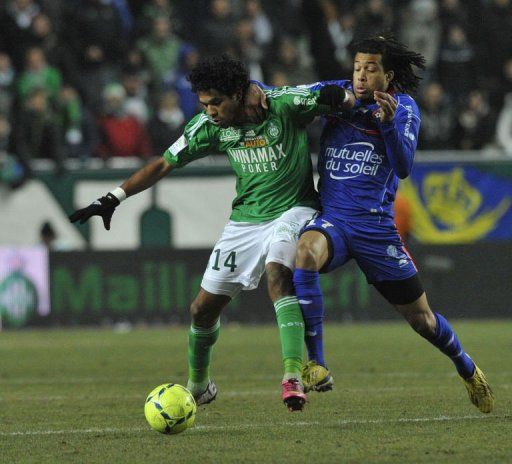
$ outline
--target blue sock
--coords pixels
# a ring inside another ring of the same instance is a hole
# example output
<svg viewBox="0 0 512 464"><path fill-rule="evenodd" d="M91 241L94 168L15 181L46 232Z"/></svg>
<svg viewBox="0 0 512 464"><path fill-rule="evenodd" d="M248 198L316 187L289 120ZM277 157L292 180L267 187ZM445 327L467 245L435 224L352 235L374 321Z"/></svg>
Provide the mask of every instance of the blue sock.
<svg viewBox="0 0 512 464"><path fill-rule="evenodd" d="M294 282L296 295L302 312L305 324L305 342L307 347L309 360L313 360L325 367L323 347L323 320L324 314L323 299L319 282L319 272L297 268L294 272Z"/></svg>
<svg viewBox="0 0 512 464"><path fill-rule="evenodd" d="M472 376L474 372L475 365L471 359L463 349L455 333L446 319L441 315L437 313L434 313L436 318L436 333L434 337L428 340L443 353L449 357L455 365L458 372L461 377L468 378Z"/></svg>

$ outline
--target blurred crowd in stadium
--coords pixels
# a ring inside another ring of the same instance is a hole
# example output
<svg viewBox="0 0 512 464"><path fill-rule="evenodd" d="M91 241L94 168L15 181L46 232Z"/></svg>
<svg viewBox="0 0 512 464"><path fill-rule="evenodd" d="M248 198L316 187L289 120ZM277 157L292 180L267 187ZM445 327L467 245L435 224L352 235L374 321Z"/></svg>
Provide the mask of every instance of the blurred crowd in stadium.
<svg viewBox="0 0 512 464"><path fill-rule="evenodd" d="M0 148L3 170L15 168L14 158L26 162L35 158L50 158L60 162L66 158L147 156L160 154L180 134L184 124L199 109L185 76L201 56L226 52L244 61L250 69L252 78L276 85L311 83L317 80L350 77L352 61L347 46L352 39L390 29L413 49L426 56L427 66L417 99L422 109L421 149L478 149L494 146L512 155L512 0L138 0L3 0L0 9ZM313 126L311 135L314 145L319 130Z"/></svg>

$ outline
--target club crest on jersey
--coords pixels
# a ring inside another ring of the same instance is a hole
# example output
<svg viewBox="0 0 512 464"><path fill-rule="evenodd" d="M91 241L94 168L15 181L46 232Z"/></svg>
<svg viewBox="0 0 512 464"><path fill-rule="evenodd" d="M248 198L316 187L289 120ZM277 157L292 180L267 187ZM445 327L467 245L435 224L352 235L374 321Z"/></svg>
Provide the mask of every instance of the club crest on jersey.
<svg viewBox="0 0 512 464"><path fill-rule="evenodd" d="M266 133L269 137L273 139L277 139L280 135L281 131L280 127L273 121L271 121L267 124L266 129Z"/></svg>

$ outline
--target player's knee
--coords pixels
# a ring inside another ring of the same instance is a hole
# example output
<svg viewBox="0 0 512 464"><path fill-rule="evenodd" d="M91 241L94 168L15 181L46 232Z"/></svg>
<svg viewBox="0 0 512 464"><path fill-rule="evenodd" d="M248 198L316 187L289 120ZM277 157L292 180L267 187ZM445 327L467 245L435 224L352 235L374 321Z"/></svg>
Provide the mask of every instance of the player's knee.
<svg viewBox="0 0 512 464"><path fill-rule="evenodd" d="M293 294L294 287L293 286L293 275L290 269L280 264L274 263L269 263L266 267L268 291L270 298L274 301L285 296Z"/></svg>
<svg viewBox="0 0 512 464"><path fill-rule="evenodd" d="M312 246L307 242L301 242L300 240L297 246L296 257L296 267L301 268L318 270L318 258Z"/></svg>
<svg viewBox="0 0 512 464"><path fill-rule="evenodd" d="M201 304L196 300L191 303L190 308L190 313L193 324L200 327L210 327L215 321L215 315L210 311L206 305Z"/></svg>
<svg viewBox="0 0 512 464"><path fill-rule="evenodd" d="M196 319L198 316L199 318L203 311L203 309L200 304L199 304L195 301L194 300L191 304L189 309L192 320Z"/></svg>
<svg viewBox="0 0 512 464"><path fill-rule="evenodd" d="M423 337L428 339L432 338L435 334L436 330L436 325L435 318L432 313L426 312L418 312L420 313L415 313L408 318L408 322L415 331Z"/></svg>

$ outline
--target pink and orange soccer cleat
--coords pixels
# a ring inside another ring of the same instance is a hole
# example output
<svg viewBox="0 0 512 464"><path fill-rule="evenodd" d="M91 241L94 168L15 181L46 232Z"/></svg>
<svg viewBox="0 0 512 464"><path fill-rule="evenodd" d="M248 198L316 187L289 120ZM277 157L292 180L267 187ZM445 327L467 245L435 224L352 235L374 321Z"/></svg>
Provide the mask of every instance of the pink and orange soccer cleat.
<svg viewBox="0 0 512 464"><path fill-rule="evenodd" d="M301 411L303 408L307 400L306 394L304 393L304 389L301 383L298 379L294 378L290 378L282 381L281 385L282 389L282 399L287 407L291 412L296 411Z"/></svg>

